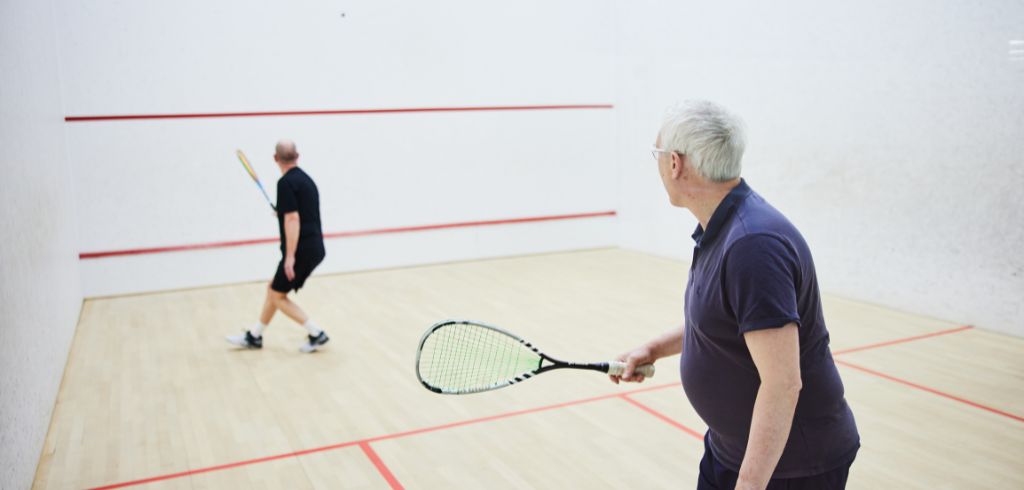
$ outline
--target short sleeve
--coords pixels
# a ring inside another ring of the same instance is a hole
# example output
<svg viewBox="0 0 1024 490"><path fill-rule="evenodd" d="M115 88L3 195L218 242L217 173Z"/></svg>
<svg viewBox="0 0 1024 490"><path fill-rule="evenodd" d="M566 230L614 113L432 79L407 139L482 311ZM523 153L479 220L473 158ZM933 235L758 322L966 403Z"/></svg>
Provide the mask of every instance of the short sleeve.
<svg viewBox="0 0 1024 490"><path fill-rule="evenodd" d="M277 204L276 208L278 212L282 214L291 212L298 211L298 199L295 190L285 178L278 179L277 188Z"/></svg>
<svg viewBox="0 0 1024 490"><path fill-rule="evenodd" d="M726 254L724 266L724 290L727 302L738 322L740 335L753 330L782 327L789 323L800 323L797 305L797 280L800 263L795 252L782 238L770 235L750 235L735 242Z"/></svg>

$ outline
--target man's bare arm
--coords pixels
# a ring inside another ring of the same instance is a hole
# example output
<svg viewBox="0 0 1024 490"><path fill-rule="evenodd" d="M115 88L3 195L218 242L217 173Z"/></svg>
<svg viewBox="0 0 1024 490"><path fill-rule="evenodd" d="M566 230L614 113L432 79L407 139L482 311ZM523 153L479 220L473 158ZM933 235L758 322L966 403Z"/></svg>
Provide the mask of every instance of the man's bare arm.
<svg viewBox="0 0 1024 490"><path fill-rule="evenodd" d="M740 469L736 490L765 489L773 473L789 437L796 406L802 386L799 356L799 343L798 326L793 322L783 327L751 331L743 335L761 380L754 406L746 451Z"/></svg>

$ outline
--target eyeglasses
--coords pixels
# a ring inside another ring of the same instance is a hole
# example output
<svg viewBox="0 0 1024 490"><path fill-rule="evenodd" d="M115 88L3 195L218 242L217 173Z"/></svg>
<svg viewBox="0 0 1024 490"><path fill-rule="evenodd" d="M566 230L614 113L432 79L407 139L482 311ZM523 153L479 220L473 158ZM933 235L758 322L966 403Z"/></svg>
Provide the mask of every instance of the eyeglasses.
<svg viewBox="0 0 1024 490"><path fill-rule="evenodd" d="M652 147L650 151L652 156L655 160L658 160L660 152L661 153L667 153L669 154L674 153L673 151L661 149L654 147Z"/></svg>

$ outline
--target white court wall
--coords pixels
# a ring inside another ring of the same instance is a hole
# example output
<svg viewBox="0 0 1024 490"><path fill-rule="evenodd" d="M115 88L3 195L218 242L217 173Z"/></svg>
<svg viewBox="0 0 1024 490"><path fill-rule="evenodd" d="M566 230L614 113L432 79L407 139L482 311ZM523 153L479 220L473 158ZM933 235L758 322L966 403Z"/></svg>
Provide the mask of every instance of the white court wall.
<svg viewBox="0 0 1024 490"><path fill-rule="evenodd" d="M652 145L667 105L690 97L719 101L743 117L749 130L744 174L750 184L798 225L813 249L822 287L833 293L909 311L1024 336L1024 225L1024 198L1024 45L1010 41L1024 39L1024 3L1017 1L967 2L873 1L837 1L673 3L642 1L616 7L616 110L622 199L619 225L622 246L689 260L695 221L688 211L669 207L648 149Z"/></svg>
<svg viewBox="0 0 1024 490"><path fill-rule="evenodd" d="M66 116L454 107L608 104L613 96L611 62L612 47L610 5L583 1L494 3L490 2L292 2L254 8L250 2L96 2L65 4L59 13ZM278 137L297 140L302 165L320 187L324 232L335 232L615 210L614 115L610 109L580 109L68 122L65 127L76 180L81 252L96 252L274 237L278 231L275 219L233 155L236 148L245 150L273 199L278 172L270 157ZM323 273L448 260L615 245L614 217L328 240ZM84 294L94 296L270 278L278 256L275 244L225 249L83 260L81 266Z"/></svg>
<svg viewBox="0 0 1024 490"><path fill-rule="evenodd" d="M0 2L0 149L0 231L0 374L0 489L31 488L62 376L81 305L76 242L73 191L64 141L54 9L50 1Z"/></svg>
<svg viewBox="0 0 1024 490"><path fill-rule="evenodd" d="M750 183L799 225L814 249L823 287L836 294L1022 335L1024 281L1018 188L1023 182L1022 66L1011 40L1024 39L1020 2L788 2L780 5L735 0L707 5L690 2L468 2L297 2L259 7L238 1L209 4L192 0L183 3L97 2L63 5L59 15L66 115L95 115L611 103L615 110L472 112L75 122L64 125L75 176L81 252L90 252L273 237L277 226L234 159L234 148L246 149L272 194L276 171L268 156L279 136L298 140L304 166L321 186L325 232L615 210L620 217L328 240L327 272L617 244L688 260L694 222L687 212L668 207L647 152L666 104L690 97L715 99L742 114L751 131L745 173ZM88 296L266 279L277 255L273 245L81 261L83 289Z"/></svg>

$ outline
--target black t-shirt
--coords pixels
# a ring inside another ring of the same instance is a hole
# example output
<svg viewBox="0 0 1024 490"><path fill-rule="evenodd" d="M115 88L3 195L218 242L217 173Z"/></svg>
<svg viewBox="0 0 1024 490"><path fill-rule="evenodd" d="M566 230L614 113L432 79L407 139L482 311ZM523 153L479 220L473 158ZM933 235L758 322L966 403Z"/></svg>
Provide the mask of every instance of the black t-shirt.
<svg viewBox="0 0 1024 490"><path fill-rule="evenodd" d="M829 348L829 336L823 316L815 269L809 248L797 229L742 180L716 209L705 230L697 226L693 261L686 290L684 343L680 364L683 387L693 407L709 427L709 443L716 458L733 471L738 471L744 455L760 379L743 336L744 332L796 323L799 329L800 363L802 385L789 438L772 478L795 478L823 473L852 461L860 443L854 417L844 397L844 388Z"/></svg>
<svg viewBox="0 0 1024 490"><path fill-rule="evenodd" d="M323 252L323 241L320 217L318 189L312 179L301 168L293 167L286 172L277 182L277 210L282 254L286 253L286 239L284 227L284 215L297 210L300 220L300 231L296 255Z"/></svg>

